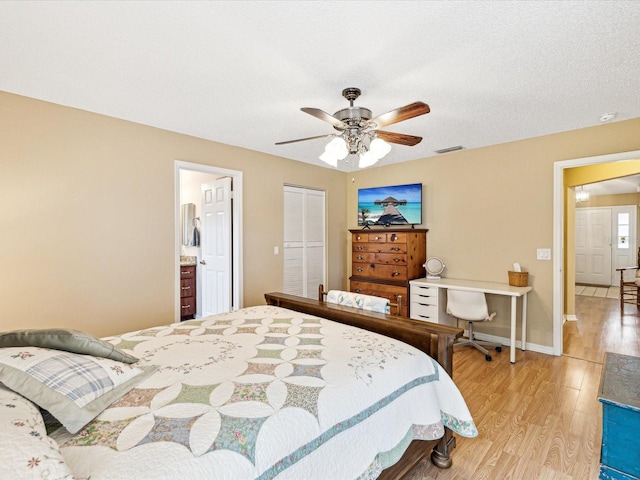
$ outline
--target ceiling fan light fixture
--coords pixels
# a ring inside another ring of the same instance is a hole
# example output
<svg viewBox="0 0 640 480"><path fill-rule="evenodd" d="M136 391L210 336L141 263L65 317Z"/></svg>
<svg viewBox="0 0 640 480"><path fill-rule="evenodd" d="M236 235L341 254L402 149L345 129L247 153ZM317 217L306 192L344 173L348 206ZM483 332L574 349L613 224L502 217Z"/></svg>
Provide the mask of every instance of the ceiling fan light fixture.
<svg viewBox="0 0 640 480"><path fill-rule="evenodd" d="M338 158L336 156L325 150L323 154L319 156L319 159L331 166L333 167L337 167Z"/></svg>
<svg viewBox="0 0 640 480"><path fill-rule="evenodd" d="M377 159L381 159L391 151L391 146L386 142L380 138L374 138L370 144L369 150Z"/></svg>
<svg viewBox="0 0 640 480"><path fill-rule="evenodd" d="M339 160L342 160L348 156L349 152L347 145L344 139L340 137L336 137L328 143L325 148L325 152L330 154Z"/></svg>
<svg viewBox="0 0 640 480"><path fill-rule="evenodd" d="M360 154L359 157L359 168L366 168L371 166L375 164L378 160L378 158L373 155L371 151L367 151L365 152Z"/></svg>
<svg viewBox="0 0 640 480"><path fill-rule="evenodd" d="M390 143L413 146L421 142L422 137L378 130L380 128L429 113L430 109L426 103L419 101L400 107L373 118L371 110L354 105L354 101L360 96L361 92L359 88L345 88L341 94L349 101L350 106L331 115L320 109L307 107L300 109L304 112L332 125L340 133L331 135L320 135L281 142L276 142L276 146L328 137L334 137L325 147L325 151L319 158L324 162L337 168L337 161L346 159L350 155L359 155L359 168L365 168L374 164L390 152L391 148Z"/></svg>

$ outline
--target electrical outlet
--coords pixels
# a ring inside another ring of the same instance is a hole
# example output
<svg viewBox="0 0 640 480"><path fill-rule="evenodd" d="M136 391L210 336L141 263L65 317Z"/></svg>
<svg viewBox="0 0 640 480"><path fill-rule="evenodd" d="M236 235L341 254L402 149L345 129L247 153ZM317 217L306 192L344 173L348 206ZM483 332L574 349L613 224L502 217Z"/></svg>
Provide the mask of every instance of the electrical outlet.
<svg viewBox="0 0 640 480"><path fill-rule="evenodd" d="M547 248L540 248L538 249L537 250L537 259L540 260L551 260L551 249Z"/></svg>

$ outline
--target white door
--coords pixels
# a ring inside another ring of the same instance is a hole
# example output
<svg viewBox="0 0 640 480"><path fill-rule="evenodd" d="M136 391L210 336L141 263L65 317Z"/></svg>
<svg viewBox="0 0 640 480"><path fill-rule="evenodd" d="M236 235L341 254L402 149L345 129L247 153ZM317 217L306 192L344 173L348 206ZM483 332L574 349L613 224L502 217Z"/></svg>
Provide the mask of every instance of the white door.
<svg viewBox="0 0 640 480"><path fill-rule="evenodd" d="M608 286L612 285L612 239L611 208L576 208L575 235L576 242L575 249L575 281L579 283Z"/></svg>
<svg viewBox="0 0 640 480"><path fill-rule="evenodd" d="M202 298L201 309L203 317L231 310L232 234L231 216L232 188L232 180L229 176L215 180L215 182L202 185L202 224L203 232L202 236L201 285Z"/></svg>
<svg viewBox="0 0 640 480"><path fill-rule="evenodd" d="M283 259L284 267L283 292L317 299L318 285L322 284L327 288L326 282L325 229L325 191L289 186L284 186L284 210Z"/></svg>
<svg viewBox="0 0 640 480"><path fill-rule="evenodd" d="M633 205L617 206L612 208L613 235L613 285L619 286L620 280L620 272L615 271L616 268L628 267L637 265L637 240L636 235L637 211L637 207ZM624 276L625 281L632 281L635 275L635 271L625 271Z"/></svg>

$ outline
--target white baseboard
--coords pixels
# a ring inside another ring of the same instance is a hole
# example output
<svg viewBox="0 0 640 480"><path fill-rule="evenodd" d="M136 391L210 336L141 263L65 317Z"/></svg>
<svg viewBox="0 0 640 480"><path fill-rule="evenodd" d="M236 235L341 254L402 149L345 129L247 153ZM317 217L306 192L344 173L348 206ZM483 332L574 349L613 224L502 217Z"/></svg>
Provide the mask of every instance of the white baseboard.
<svg viewBox="0 0 640 480"><path fill-rule="evenodd" d="M474 332L475 338L482 340L500 343L506 346L510 346L510 339L482 333ZM553 355L553 347L531 343L532 342L526 342L526 349L532 351L549 355ZM516 348L521 348L521 341L516 340ZM468 333L465 329L465 335L468 335Z"/></svg>

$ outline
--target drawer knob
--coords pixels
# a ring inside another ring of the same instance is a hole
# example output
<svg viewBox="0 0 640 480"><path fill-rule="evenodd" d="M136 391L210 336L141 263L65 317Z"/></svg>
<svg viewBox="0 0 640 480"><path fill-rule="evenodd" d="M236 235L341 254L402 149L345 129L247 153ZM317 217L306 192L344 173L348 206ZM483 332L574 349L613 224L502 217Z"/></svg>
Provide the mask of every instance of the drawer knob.
<svg viewBox="0 0 640 480"><path fill-rule="evenodd" d="M395 277L400 275L400 272L398 271L393 271L392 273L392 277Z"/></svg>
<svg viewBox="0 0 640 480"><path fill-rule="evenodd" d="M186 305L181 307L184 309L187 309L191 307L191 305Z"/></svg>
<svg viewBox="0 0 640 480"><path fill-rule="evenodd" d="M360 240L361 238L360 234L359 236L358 234L356 237L356 240Z"/></svg>
<svg viewBox="0 0 640 480"><path fill-rule="evenodd" d="M360 245L355 248L358 250L362 250L364 249L362 245L361 247Z"/></svg>
<svg viewBox="0 0 640 480"><path fill-rule="evenodd" d="M365 258L361 255L359 255L358 254L357 259L362 260Z"/></svg>
<svg viewBox="0 0 640 480"><path fill-rule="evenodd" d="M184 286L186 287L182 287L181 286L182 290L187 290L191 288L190 286Z"/></svg>
<svg viewBox="0 0 640 480"><path fill-rule="evenodd" d="M391 241L396 241L398 237L397 236L396 234L392 234L390 240Z"/></svg>
<svg viewBox="0 0 640 480"><path fill-rule="evenodd" d="M355 293L360 293L361 291L361 289L357 288L355 289L354 290Z"/></svg>
<svg viewBox="0 0 640 480"><path fill-rule="evenodd" d="M359 272L363 272L363 268L360 267L356 270Z"/></svg>
<svg viewBox="0 0 640 480"><path fill-rule="evenodd" d="M391 250L394 251L400 251L400 247L392 247Z"/></svg>
<svg viewBox="0 0 640 480"><path fill-rule="evenodd" d="M402 260L399 258L394 258L394 262L398 263L399 262Z"/></svg>
<svg viewBox="0 0 640 480"><path fill-rule="evenodd" d="M376 235L375 240L379 240L382 238L377 236Z"/></svg>

